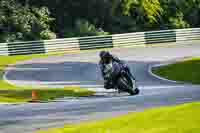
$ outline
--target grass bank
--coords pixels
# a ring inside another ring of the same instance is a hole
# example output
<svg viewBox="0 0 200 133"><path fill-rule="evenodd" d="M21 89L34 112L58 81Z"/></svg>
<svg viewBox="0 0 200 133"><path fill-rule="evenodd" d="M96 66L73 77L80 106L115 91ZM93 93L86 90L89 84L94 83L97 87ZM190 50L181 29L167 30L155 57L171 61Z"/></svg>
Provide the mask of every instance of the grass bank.
<svg viewBox="0 0 200 133"><path fill-rule="evenodd" d="M60 98L68 96L72 96L76 97L83 96L89 96L93 94L95 93L78 87L67 87L63 89L59 88L50 89L46 88L37 88L26 86L28 87L20 87L9 84L3 80L3 76L5 68L9 66L9 65L13 65L17 63L18 62L28 60L35 58L42 58L50 56L48 55L43 54L39 55L29 55L11 56L0 56L0 102L26 102L30 100L31 98L31 93L34 88L34 90L36 89L38 93L38 96L39 100L46 101L48 101L56 98Z"/></svg>
<svg viewBox="0 0 200 133"><path fill-rule="evenodd" d="M191 104L187 104L169 107L161 107L163 108L149 110L141 113L131 113L125 116L120 117L108 120L97 122L88 123L77 125L68 125L65 127L61 129L50 129L47 131L39 131L36 133L135 133L188 133L199 133L200 129L200 119L199 115L200 107L200 103L189 103Z"/></svg>
<svg viewBox="0 0 200 133"><path fill-rule="evenodd" d="M92 91L88 91L88 90L77 87L68 87L61 89L62 88L54 89L50 89L46 88L40 89L35 89L35 91L37 95L37 99L40 101L47 102L53 100L57 98L70 97L85 97L90 96L94 93ZM24 88L26 89L21 89L13 90L15 89L9 90L0 90L0 102L9 103L15 103L28 102L32 100L32 89Z"/></svg>
<svg viewBox="0 0 200 133"><path fill-rule="evenodd" d="M200 84L200 58L194 58L184 61L178 62L175 64L173 64L156 68L153 69L153 73L154 73L167 79L178 81L190 82L191 83L196 84Z"/></svg>

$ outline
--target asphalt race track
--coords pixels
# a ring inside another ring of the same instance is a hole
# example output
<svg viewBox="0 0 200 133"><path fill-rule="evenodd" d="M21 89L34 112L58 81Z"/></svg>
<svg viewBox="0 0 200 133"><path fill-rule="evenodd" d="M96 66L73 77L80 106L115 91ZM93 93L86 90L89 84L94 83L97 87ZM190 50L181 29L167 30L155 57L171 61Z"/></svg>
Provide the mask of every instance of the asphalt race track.
<svg viewBox="0 0 200 133"><path fill-rule="evenodd" d="M116 116L130 112L141 111L148 108L185 103L200 100L200 86L188 84L170 82L158 79L150 74L148 70L151 65L162 63L193 56L200 56L200 45L196 44L190 44L188 45L183 45L160 47L145 47L116 49L110 50L113 54L128 62L129 66L136 77L141 93L136 96L129 96L127 93L119 94L111 90L107 91L102 88L102 81L99 69L97 64L99 59L98 56L98 52L93 51L91 52L85 52L78 54L69 54L62 56L55 56L44 59L35 59L17 64L16 66L8 68L4 78L9 82L13 84L22 85L46 86L53 87L61 87L71 85L79 85L83 87L92 89L98 91L97 95L89 98L69 99L62 99L56 102L48 103L27 104L17 105L0 105L0 133L27 133L32 132L38 129L43 129L51 127L61 127L66 123L74 123L102 119Z"/></svg>

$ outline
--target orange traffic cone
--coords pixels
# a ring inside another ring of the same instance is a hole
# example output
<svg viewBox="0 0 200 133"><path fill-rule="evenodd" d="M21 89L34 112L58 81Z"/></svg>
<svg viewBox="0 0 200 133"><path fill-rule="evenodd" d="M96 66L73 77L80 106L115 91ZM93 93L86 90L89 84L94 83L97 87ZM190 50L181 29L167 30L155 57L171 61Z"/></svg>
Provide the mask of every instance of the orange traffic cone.
<svg viewBox="0 0 200 133"><path fill-rule="evenodd" d="M36 90L32 90L32 98L31 102L39 102Z"/></svg>

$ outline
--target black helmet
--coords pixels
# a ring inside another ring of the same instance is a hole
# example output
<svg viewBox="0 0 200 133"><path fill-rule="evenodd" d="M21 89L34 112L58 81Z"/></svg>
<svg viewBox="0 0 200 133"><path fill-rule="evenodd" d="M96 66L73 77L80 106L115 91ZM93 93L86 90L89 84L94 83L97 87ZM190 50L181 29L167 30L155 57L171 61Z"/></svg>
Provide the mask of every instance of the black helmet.
<svg viewBox="0 0 200 133"><path fill-rule="evenodd" d="M107 51L101 51L99 55L103 63L108 64L111 60L112 55Z"/></svg>
<svg viewBox="0 0 200 133"><path fill-rule="evenodd" d="M99 55L101 59L102 58L107 58L111 57L110 53L107 51L101 51Z"/></svg>

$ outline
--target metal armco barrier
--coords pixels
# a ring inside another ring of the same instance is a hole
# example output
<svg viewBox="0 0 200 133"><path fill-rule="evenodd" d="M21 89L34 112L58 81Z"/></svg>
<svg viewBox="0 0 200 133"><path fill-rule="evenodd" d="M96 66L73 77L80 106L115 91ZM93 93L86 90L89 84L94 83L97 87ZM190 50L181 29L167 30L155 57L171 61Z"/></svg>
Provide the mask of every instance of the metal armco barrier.
<svg viewBox="0 0 200 133"><path fill-rule="evenodd" d="M0 55L17 55L46 53L74 51L75 51L104 48L123 47L127 47L139 45L145 45L161 43L187 43L187 41L200 40L200 28L189 28L187 29L182 29L164 30L158 31L138 32L134 33L118 34L102 36L83 37L77 38L70 38L58 39L48 40L32 41L24 42L4 43L0 43Z"/></svg>
<svg viewBox="0 0 200 133"><path fill-rule="evenodd" d="M95 37L85 37L79 38L80 51L81 50L95 49L102 48L113 48L112 36L97 36Z"/></svg>
<svg viewBox="0 0 200 133"><path fill-rule="evenodd" d="M172 42L176 42L176 32L172 30L167 30L165 31L157 31L149 32L145 32L145 36L146 44L162 43Z"/></svg>
<svg viewBox="0 0 200 133"><path fill-rule="evenodd" d="M0 55L9 55L8 48L8 47L7 43L0 43Z"/></svg>
<svg viewBox="0 0 200 133"><path fill-rule="evenodd" d="M112 35L113 45L115 47L126 47L138 45L145 44L144 32L136 32L138 33L134 33L120 34Z"/></svg>
<svg viewBox="0 0 200 133"><path fill-rule="evenodd" d="M200 40L200 28L195 28L193 29L180 29L176 30L176 38L177 42L180 42L194 40Z"/></svg>
<svg viewBox="0 0 200 133"><path fill-rule="evenodd" d="M17 43L19 42L15 43L9 43L7 44L8 46L9 55L18 55L33 54L38 54L45 53L45 49L43 41L39 41L41 42L37 42L27 43L26 42L22 43L24 42L20 43L21 42Z"/></svg>
<svg viewBox="0 0 200 133"><path fill-rule="evenodd" d="M44 44L46 53L60 52L73 51L71 50L75 51L79 51L80 50L79 46L79 42L78 38L68 38L64 39L59 39L44 41Z"/></svg>

